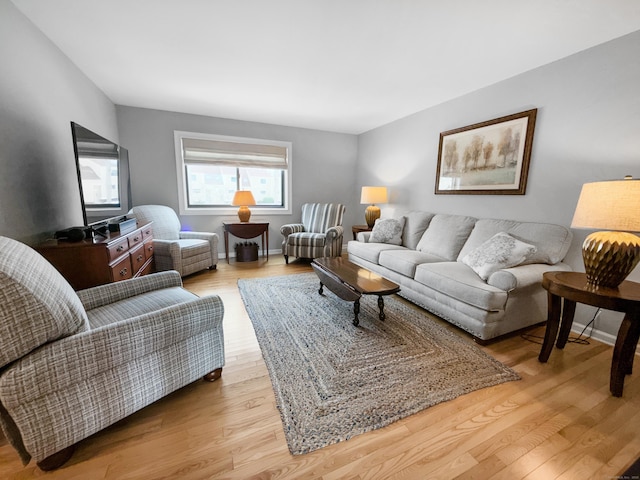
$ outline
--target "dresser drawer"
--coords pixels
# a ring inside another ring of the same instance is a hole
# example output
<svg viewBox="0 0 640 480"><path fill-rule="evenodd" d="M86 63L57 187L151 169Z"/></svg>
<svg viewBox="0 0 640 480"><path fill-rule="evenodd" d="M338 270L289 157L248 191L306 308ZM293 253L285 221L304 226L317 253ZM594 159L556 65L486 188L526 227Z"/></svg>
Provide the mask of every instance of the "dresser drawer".
<svg viewBox="0 0 640 480"><path fill-rule="evenodd" d="M145 255L145 244L140 244L140 245L131 250L130 253L131 264L133 269L133 273L136 274L142 267L147 259Z"/></svg>
<svg viewBox="0 0 640 480"><path fill-rule="evenodd" d="M126 254L122 259L115 263L110 266L113 281L115 282L132 278L133 274L130 256Z"/></svg>
<svg viewBox="0 0 640 480"><path fill-rule="evenodd" d="M154 251L153 240L152 238L150 239L145 239L144 247L145 253L145 258L148 259L152 257Z"/></svg>
<svg viewBox="0 0 640 480"><path fill-rule="evenodd" d="M123 238L115 242L114 242L108 246L108 261L111 262L116 259L122 255L128 250L129 246L127 238Z"/></svg>
<svg viewBox="0 0 640 480"><path fill-rule="evenodd" d="M143 243L143 233L141 229L137 230L128 236L128 245L130 249L131 249L137 245Z"/></svg>
<svg viewBox="0 0 640 480"><path fill-rule="evenodd" d="M152 224L149 224L142 228L143 238L145 242L151 237L152 237L153 231L151 225Z"/></svg>

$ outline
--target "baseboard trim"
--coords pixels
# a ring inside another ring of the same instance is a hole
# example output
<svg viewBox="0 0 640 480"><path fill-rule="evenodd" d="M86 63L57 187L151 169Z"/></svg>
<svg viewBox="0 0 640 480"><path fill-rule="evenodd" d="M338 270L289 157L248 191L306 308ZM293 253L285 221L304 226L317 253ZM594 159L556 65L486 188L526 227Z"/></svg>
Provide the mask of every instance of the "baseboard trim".
<svg viewBox="0 0 640 480"><path fill-rule="evenodd" d="M608 345L614 346L616 341L616 336L609 333L594 329L591 333L590 338L592 338ZM571 332L579 335L585 329L585 325L581 324L578 324L574 322L572 326ZM636 355L640 354L640 347L636 345Z"/></svg>

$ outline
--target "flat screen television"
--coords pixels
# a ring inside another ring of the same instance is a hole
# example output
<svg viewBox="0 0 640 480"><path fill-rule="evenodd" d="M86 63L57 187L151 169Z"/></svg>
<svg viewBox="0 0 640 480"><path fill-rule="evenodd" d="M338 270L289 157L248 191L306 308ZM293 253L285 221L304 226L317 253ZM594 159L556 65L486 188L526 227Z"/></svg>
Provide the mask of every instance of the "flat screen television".
<svg viewBox="0 0 640 480"><path fill-rule="evenodd" d="M132 206L131 195L128 150L72 121L71 123L73 142L83 215L84 225L99 230L106 230L107 223L116 221L120 218L124 219Z"/></svg>

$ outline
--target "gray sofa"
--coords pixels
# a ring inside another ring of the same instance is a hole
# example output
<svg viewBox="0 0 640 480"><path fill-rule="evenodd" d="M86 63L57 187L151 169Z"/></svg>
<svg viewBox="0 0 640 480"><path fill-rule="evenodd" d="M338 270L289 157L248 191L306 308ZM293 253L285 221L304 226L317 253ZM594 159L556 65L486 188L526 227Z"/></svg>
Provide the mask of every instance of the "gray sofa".
<svg viewBox="0 0 640 480"><path fill-rule="evenodd" d="M401 288L400 295L442 318L472 334L475 340L482 343L508 333L545 321L547 310L547 295L541 285L542 275L545 271L570 270L569 266L562 262L571 244L572 232L565 227L551 224L492 219L479 219L467 216L436 214L428 212L411 212L398 219L378 220L372 232L360 232L357 240L348 242L347 248L349 260L399 284Z"/></svg>

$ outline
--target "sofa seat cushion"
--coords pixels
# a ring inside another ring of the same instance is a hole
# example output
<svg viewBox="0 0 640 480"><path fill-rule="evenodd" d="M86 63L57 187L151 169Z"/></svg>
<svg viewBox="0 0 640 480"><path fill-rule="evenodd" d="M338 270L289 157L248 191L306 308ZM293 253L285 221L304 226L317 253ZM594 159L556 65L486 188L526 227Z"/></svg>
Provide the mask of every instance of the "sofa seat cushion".
<svg viewBox="0 0 640 480"><path fill-rule="evenodd" d="M438 256L446 260L453 261L457 258L459 253L466 241L474 226L476 219L472 217L457 215L437 214L431 220L429 226L418 243L416 250Z"/></svg>
<svg viewBox="0 0 640 480"><path fill-rule="evenodd" d="M417 265L424 263L437 262L445 261L441 258L430 254L412 250L385 250L380 252L378 264L410 278L414 277Z"/></svg>
<svg viewBox="0 0 640 480"><path fill-rule="evenodd" d="M468 304L487 311L500 311L504 310L508 296L507 292L485 282L469 267L461 262L440 262L436 263L424 263L417 266L414 279L434 290Z"/></svg>
<svg viewBox="0 0 640 480"><path fill-rule="evenodd" d="M404 251L409 250L402 246L382 243L367 243L356 241L348 241L348 253L355 256L362 258L362 259L375 264L379 264L379 256L382 251L393 250L400 250Z"/></svg>
<svg viewBox="0 0 640 480"><path fill-rule="evenodd" d="M325 245L326 238L326 234L324 233L300 232L290 234L287 238L287 244L294 246L302 246L321 247Z"/></svg>

